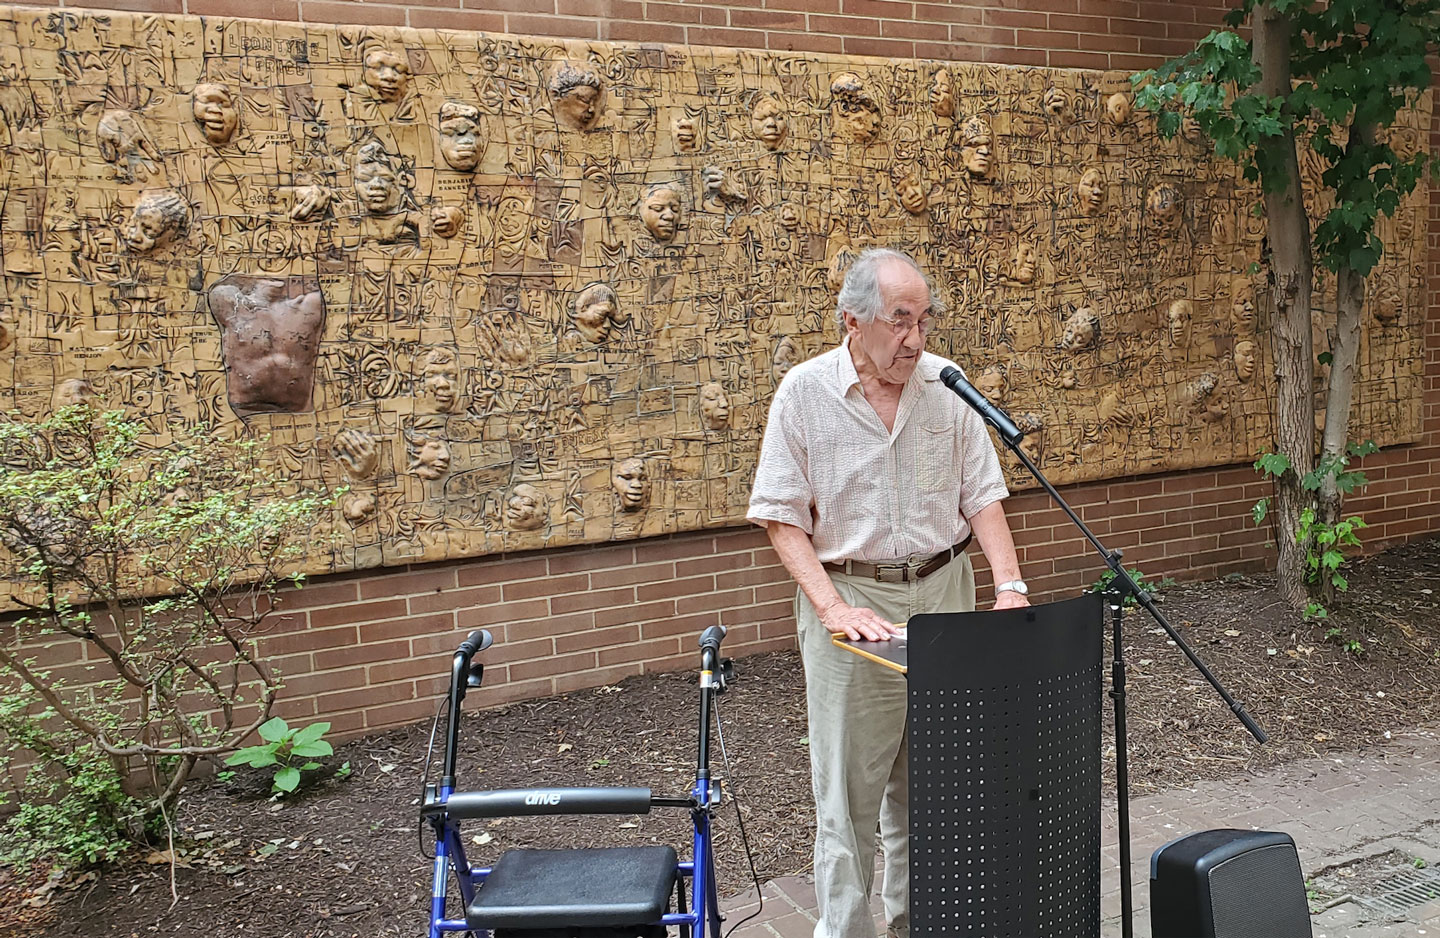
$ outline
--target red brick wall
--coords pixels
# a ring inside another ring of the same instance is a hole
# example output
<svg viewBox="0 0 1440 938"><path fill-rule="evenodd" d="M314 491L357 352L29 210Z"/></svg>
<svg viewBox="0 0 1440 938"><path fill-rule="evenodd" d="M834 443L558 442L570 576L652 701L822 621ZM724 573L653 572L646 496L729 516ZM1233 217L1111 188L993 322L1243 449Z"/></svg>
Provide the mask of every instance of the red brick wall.
<svg viewBox="0 0 1440 938"><path fill-rule="evenodd" d="M698 630L717 621L732 628L727 650L736 654L793 646L792 587L759 529L739 529L326 578L286 596L285 613L264 644L289 681L281 713L294 718L324 717L345 733L392 726L428 717L447 677L448 653L468 629L488 627L498 638L480 702L493 704L612 682L631 674L691 665ZM403 4L326 0L112 0L111 9L350 23L441 27L613 40L643 40L1054 66L1137 69L1186 50L1229 9L1220 2L1133 2L1129 0L1001 0L997 2L910 2L906 0L729 0L723 3L644 0L424 0ZM1269 489L1248 466L1117 480L1069 487L1064 494L1108 546L1125 549L1126 561L1151 573L1198 579L1266 566L1268 532L1249 523L1249 507ZM1440 527L1440 189L1430 199L1424 441L1367 460L1372 485L1350 505L1371 523L1366 546L1373 550ZM1071 592L1096 580L1102 567L1064 515L1041 493L1026 492L1007 502L1025 574L1042 596ZM74 648L63 644L36 650L46 662L76 661ZM1440 121L1431 141L1440 150ZM69 665L79 679L86 664Z"/></svg>

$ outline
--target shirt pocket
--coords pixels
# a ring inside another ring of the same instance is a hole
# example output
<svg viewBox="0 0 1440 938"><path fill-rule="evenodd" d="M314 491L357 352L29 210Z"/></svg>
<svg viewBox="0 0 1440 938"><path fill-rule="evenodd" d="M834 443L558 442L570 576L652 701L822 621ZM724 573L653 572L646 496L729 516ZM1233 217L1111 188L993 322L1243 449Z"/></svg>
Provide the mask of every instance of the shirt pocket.
<svg viewBox="0 0 1440 938"><path fill-rule="evenodd" d="M916 449L915 458L917 490L922 493L958 492L960 471L959 460L955 445L956 426L951 425L932 427L922 426L916 438Z"/></svg>

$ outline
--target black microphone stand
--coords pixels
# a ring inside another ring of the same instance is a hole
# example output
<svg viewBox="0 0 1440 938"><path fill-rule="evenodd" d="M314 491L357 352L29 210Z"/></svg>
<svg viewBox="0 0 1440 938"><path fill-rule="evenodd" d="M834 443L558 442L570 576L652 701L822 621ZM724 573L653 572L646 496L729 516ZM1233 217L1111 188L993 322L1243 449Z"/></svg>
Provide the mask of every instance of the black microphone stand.
<svg viewBox="0 0 1440 938"><path fill-rule="evenodd" d="M1121 877L1122 938L1133 938L1133 907L1129 815L1128 772L1125 708L1125 670L1122 639L1122 610L1127 597L1132 596L1147 611L1202 674L1258 743L1265 743L1268 737L1248 713L1225 689L1158 609L1152 597L1135 583L1123 566L1121 550L1107 550L1019 445L1024 434L1008 434L1004 426L977 408L980 413L1081 532L1103 559L1114 575L1105 596L1112 613L1113 635L1112 688L1110 695L1114 703L1116 743L1116 769Z"/></svg>

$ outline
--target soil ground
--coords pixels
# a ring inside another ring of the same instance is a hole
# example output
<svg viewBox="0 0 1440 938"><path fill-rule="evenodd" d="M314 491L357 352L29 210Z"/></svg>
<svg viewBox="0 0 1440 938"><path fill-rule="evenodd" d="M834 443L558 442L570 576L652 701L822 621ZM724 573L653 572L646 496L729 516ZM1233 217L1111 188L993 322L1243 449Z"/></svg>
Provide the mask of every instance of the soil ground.
<svg viewBox="0 0 1440 938"><path fill-rule="evenodd" d="M427 913L430 869L416 820L430 729L428 723L357 740L340 747L332 763L350 762L350 775L323 779L298 795L275 803L264 798L265 780L242 775L193 788L178 808L175 877L164 850L45 886L46 876L0 872L0 934L49 935L316 938L421 934ZM1352 566L1350 591L1325 623L1306 623L1286 608L1267 577L1239 577L1166 589L1160 606L1188 643L1271 736L1269 745L1257 746L1166 635L1139 610L1127 616L1131 792L1161 791L1196 780L1231 777L1297 758L1367 749L1406 727L1440 722L1440 620L1440 538L1410 543ZM685 794L693 780L697 698L694 672L642 676L614 685L467 715L460 764L461 787L488 788L537 785L647 785L662 793ZM807 869L813 832L802 676L797 653L779 652L740 659L738 683L720 700L727 770L717 746L712 762L740 803L756 872L762 880ZM464 834L473 859L493 858L510 846L604 845L689 842L684 813L658 811L647 816L476 822ZM751 878L731 801L717 827L722 896L746 889ZM1104 760L1109 784L1115 751L1107 728Z"/></svg>

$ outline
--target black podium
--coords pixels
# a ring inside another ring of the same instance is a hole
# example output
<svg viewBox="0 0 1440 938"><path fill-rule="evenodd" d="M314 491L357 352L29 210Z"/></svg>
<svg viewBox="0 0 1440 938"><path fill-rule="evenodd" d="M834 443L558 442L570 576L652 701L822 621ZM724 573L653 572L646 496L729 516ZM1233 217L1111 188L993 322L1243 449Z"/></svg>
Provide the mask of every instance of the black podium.
<svg viewBox="0 0 1440 938"><path fill-rule="evenodd" d="M1100 931L1100 762L1103 606L1098 593L1070 600L1012 610L915 616L904 639L878 643L837 641L849 649L908 673L911 933L914 938L1098 938Z"/></svg>

